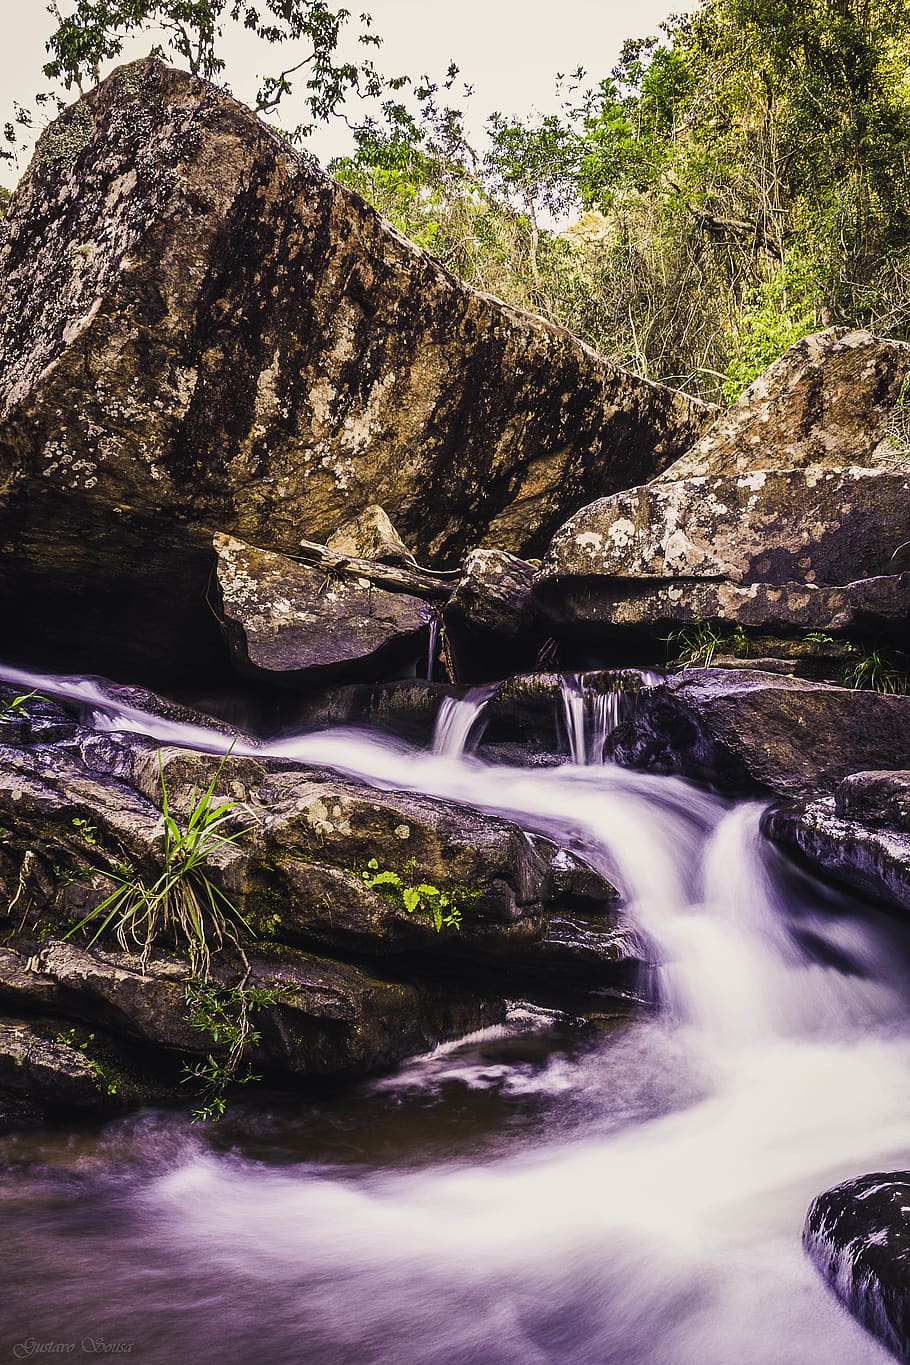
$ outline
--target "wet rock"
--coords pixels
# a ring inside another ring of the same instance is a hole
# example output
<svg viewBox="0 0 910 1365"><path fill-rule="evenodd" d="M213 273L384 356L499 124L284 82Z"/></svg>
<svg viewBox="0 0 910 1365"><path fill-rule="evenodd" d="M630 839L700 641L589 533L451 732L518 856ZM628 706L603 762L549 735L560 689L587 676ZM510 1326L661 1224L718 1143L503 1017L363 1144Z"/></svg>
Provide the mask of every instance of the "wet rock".
<svg viewBox="0 0 910 1365"><path fill-rule="evenodd" d="M910 698L848 689L755 671L693 668L640 693L633 713L607 740L607 750L616 762L657 772L676 773L732 792L769 791L794 797L832 792L850 773L867 768L905 767L910 759Z"/></svg>
<svg viewBox="0 0 910 1365"><path fill-rule="evenodd" d="M845 779L835 793L835 811L843 819L862 821L875 826L884 826L910 834L910 771L857 772Z"/></svg>
<svg viewBox="0 0 910 1365"><path fill-rule="evenodd" d="M371 504L356 517L340 526L326 541L327 548L341 554L391 565L408 566L417 562L402 540L382 507Z"/></svg>
<svg viewBox="0 0 910 1365"><path fill-rule="evenodd" d="M904 911L910 910L910 833L893 828L878 828L860 820L847 818L838 812L835 799L828 797L770 810L763 818L763 828L766 834L809 866L816 875Z"/></svg>
<svg viewBox="0 0 910 1365"><path fill-rule="evenodd" d="M34 1103L62 1109L91 1109L117 1102L122 1097L117 1083L93 1053L94 1036L77 1027L67 1027L62 1021L12 1017L0 1018L0 1090Z"/></svg>
<svg viewBox="0 0 910 1365"><path fill-rule="evenodd" d="M451 566L466 548L486 540L515 553L535 553L570 512L592 497L648 479L693 445L715 410L616 368L560 329L466 287L224 92L151 59L118 70L47 129L4 220L0 260L0 458L4 474L2 595L7 646L39 663L54 651L56 666L137 677L150 684L218 677L225 655L206 594L212 564L211 533L217 529L273 552L293 554L302 536L321 542L368 505L381 504L422 561Z"/></svg>
<svg viewBox="0 0 910 1365"><path fill-rule="evenodd" d="M453 650L459 679L474 681L498 676L533 666L544 640L540 610L533 593L536 566L503 551L483 548L473 550L466 558L462 574L445 608L444 617L447 634Z"/></svg>
<svg viewBox="0 0 910 1365"><path fill-rule="evenodd" d="M910 1362L910 1171L874 1173L850 1180L816 1197L808 1212L803 1238L807 1252L831 1290L868 1331L902 1362Z"/></svg>
<svg viewBox="0 0 910 1365"><path fill-rule="evenodd" d="M419 679L410 679L373 685L355 684L334 688L302 700L295 713L295 726L302 728L323 729L349 725L378 729L427 746L431 740L440 706L443 700L460 696L466 689L447 684Z"/></svg>
<svg viewBox="0 0 910 1365"><path fill-rule="evenodd" d="M380 679L427 657L429 634L436 612L427 602L403 593L385 591L363 578L328 575L321 570L247 545L231 537L218 534L214 542L218 557L217 578L220 609L234 665L241 674L289 687L357 674Z"/></svg>
<svg viewBox="0 0 910 1365"><path fill-rule="evenodd" d="M727 412L721 416L688 453L658 477L660 482L761 470L805 468L809 466L840 467L867 463L885 431L905 378L910 372L910 346L860 330L834 328L800 339L751 384Z"/></svg>
<svg viewBox="0 0 910 1365"><path fill-rule="evenodd" d="M32 689L24 691L20 688L0 685L0 744L24 745L29 744L52 743L69 737L76 730L73 720L61 706L49 698L38 694Z"/></svg>
<svg viewBox="0 0 910 1365"><path fill-rule="evenodd" d="M153 881L160 875L164 834L160 811L162 777L172 812L185 820L216 773L216 798L239 802L234 825L247 831L241 840L211 850L207 872L259 934L295 945L328 946L373 955L416 950L448 958L508 953L512 944L542 937L546 919L547 866L526 835L511 822L427 798L375 790L326 772L241 755L222 758L185 749L162 749L140 738L122 735L84 744L82 752L0 750L0 823L5 826L0 875L13 923L64 925L84 915L112 889L105 872L127 860L135 875ZM436 906L460 916L462 929L437 932ZM408 888L423 888L410 910Z"/></svg>
<svg viewBox="0 0 910 1365"><path fill-rule="evenodd" d="M247 1049L247 1061L286 1076L318 1076L383 1067L426 1048L458 1031L466 1031L498 1016L499 1004L450 991L437 992L413 983L378 978L367 969L290 949L268 947L249 953L246 987L269 992L275 1001L256 1011L255 1025L261 1040ZM226 1056L230 1048L222 1032L220 1037L193 1024L186 991L197 989L186 963L155 952L144 965L134 955L53 941L41 951L41 970L60 986L63 1009L144 1044L189 1056ZM247 971L238 961L233 973L217 962L210 985L231 1013L233 987Z"/></svg>

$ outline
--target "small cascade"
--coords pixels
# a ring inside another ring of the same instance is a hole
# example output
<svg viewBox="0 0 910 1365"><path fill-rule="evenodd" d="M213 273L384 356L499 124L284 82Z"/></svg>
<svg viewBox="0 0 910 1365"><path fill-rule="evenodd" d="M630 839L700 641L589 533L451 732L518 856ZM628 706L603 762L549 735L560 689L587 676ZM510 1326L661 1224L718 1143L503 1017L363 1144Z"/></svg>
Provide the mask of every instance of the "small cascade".
<svg viewBox="0 0 910 1365"><path fill-rule="evenodd" d="M426 678L428 681L432 681L439 637L440 623L438 615L434 615L429 625L428 640L428 652Z"/></svg>
<svg viewBox="0 0 910 1365"><path fill-rule="evenodd" d="M471 750L470 742L473 736L476 745L482 731L478 723L487 704L497 690L496 684L470 688L462 698L443 698L436 720L432 742L432 752L451 757L460 757Z"/></svg>
<svg viewBox="0 0 910 1365"><path fill-rule="evenodd" d="M626 694L618 686L610 689L595 688L588 683L584 674L566 674L560 676L560 698L572 762L584 766L602 763L605 741L622 717Z"/></svg>

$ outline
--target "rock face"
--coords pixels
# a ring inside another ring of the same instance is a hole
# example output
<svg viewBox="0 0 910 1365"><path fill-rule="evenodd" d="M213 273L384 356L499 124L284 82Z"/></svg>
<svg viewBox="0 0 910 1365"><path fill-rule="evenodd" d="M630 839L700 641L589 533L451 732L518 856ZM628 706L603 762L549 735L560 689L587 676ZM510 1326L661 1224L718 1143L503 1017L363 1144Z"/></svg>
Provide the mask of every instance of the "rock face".
<svg viewBox="0 0 910 1365"><path fill-rule="evenodd" d="M910 1171L869 1174L847 1182L818 1196L809 1209L803 1237L805 1248L831 1289L851 1313L902 1362L910 1362L910 1187Z"/></svg>
<svg viewBox="0 0 910 1365"><path fill-rule="evenodd" d="M910 759L910 698L847 689L754 670L689 669L661 685L641 691L632 717L614 731L606 747L617 762L658 772L677 773L733 792L768 791L792 797L831 793L849 775L860 769L905 767Z"/></svg>
<svg viewBox="0 0 910 1365"><path fill-rule="evenodd" d="M777 361L705 435L696 446L649 485L605 497L576 513L555 535L537 581L539 599L557 628L586 632L597 626L658 633L674 626L713 621L782 634L809 630L853 634L900 633L910 618L910 479L900 461L878 456L875 447L910 364L910 347L866 334L835 331L804 339Z"/></svg>
<svg viewBox="0 0 910 1365"><path fill-rule="evenodd" d="M877 772L858 772L845 779L835 793L835 806L837 814L844 819L860 820L872 825L889 827L910 834L910 771L881 771Z"/></svg>
<svg viewBox="0 0 910 1365"><path fill-rule="evenodd" d="M381 563L403 566L414 565L415 559L398 534L384 510L377 505L370 505L357 516L344 524L328 538L327 548L337 553Z"/></svg>
<svg viewBox="0 0 910 1365"><path fill-rule="evenodd" d="M404 593L386 591L363 578L330 575L279 555L251 547L232 537L219 534L213 539L217 557L216 579L220 610L234 666L242 674L288 687L368 676L393 676L395 669L422 662L426 669L430 629L436 618L433 608L424 601Z"/></svg>
<svg viewBox="0 0 910 1365"><path fill-rule="evenodd" d="M203 674L221 659L216 626L205 603L213 531L222 531L269 550L293 554L301 537L322 541L366 506L380 502L422 561L451 559L482 538L515 552L532 552L583 501L654 476L691 446L714 413L704 405L618 370L561 330L467 288L233 100L207 84L150 60L120 69L48 128L3 223L0 244L0 444L4 612L7 643L40 657L42 640L53 638L57 664L143 677Z"/></svg>
<svg viewBox="0 0 910 1365"><path fill-rule="evenodd" d="M454 654L459 678L473 681L513 673L533 665L543 642L542 619L533 592L536 567L516 557L496 549L475 549L466 558L462 575L446 606L444 614L446 629Z"/></svg>
<svg viewBox="0 0 910 1365"><path fill-rule="evenodd" d="M855 464L879 443L910 367L910 346L865 332L835 328L797 341L754 382L683 458L658 477L663 482L720 474L735 474L758 470L805 468L811 466L840 467Z"/></svg>
<svg viewBox="0 0 910 1365"><path fill-rule="evenodd" d="M115 1102L98 1079L127 1071L135 1080L117 1083L117 1104L150 1095L174 1097L180 1060L225 1055L229 1044L194 1023L187 1003L192 973L176 939L161 936L145 957L109 932L92 942L92 928L63 936L112 890L111 871L150 885L162 874L164 830L161 814L163 786L172 818L187 823L203 790L213 782L215 802L234 801L238 840L208 849L205 872L243 919L244 953L212 953L212 986L226 1001L241 974L248 987L268 992L248 1061L275 1078L311 1077L374 1069L497 1018L504 989L544 988L552 972L582 990L636 980L644 950L630 929L614 916L615 889L579 858L503 819L406 793L382 791L278 757L217 755L160 746L140 735L72 727L62 743L0 747L0 898L6 946L0 950L0 1095L28 1095L54 1107ZM19 1016L57 1021L51 1032L17 1034ZM83 1030L74 1046L67 1030Z"/></svg>

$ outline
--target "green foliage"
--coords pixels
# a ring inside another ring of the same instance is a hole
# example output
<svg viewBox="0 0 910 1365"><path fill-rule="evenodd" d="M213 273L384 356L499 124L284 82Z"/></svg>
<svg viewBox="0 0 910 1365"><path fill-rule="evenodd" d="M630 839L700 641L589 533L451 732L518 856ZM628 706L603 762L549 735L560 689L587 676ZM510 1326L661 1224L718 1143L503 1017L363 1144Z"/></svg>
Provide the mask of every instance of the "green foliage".
<svg viewBox="0 0 910 1365"><path fill-rule="evenodd" d="M68 1031L58 1033L54 1039L57 1043L77 1050L81 1053L109 1097L114 1097L118 1095L119 1091L116 1081L107 1075L101 1063L90 1052L90 1048L95 1040L95 1034L91 1032L86 1035L79 1030L72 1028Z"/></svg>
<svg viewBox="0 0 910 1365"><path fill-rule="evenodd" d="M910 679L907 656L876 648L854 645L851 650L851 661L844 675L845 685L855 689L868 689L887 694L900 695L910 692Z"/></svg>
<svg viewBox="0 0 910 1365"><path fill-rule="evenodd" d="M710 623L700 623L671 632L665 639L668 661L681 668L701 666L709 667L718 653L732 654L738 657L749 657L749 643L743 628L739 625L732 630Z"/></svg>
<svg viewBox="0 0 910 1365"><path fill-rule="evenodd" d="M98 844L97 831L97 827L89 821L83 818L74 817L71 822L74 829L88 845L94 846Z"/></svg>
<svg viewBox="0 0 910 1365"><path fill-rule="evenodd" d="M438 933L445 928L460 930L462 923L462 908L465 902L476 898L479 893L463 888L447 890L425 882L408 883L394 870L381 869L377 860L372 858L358 876L370 888L403 906L410 915L420 911L430 917Z"/></svg>
<svg viewBox="0 0 910 1365"><path fill-rule="evenodd" d="M244 982L231 986L219 985L197 976L186 987L187 1022L194 1028L209 1035L216 1044L223 1044L228 1053L217 1058L210 1053L204 1059L184 1067L183 1083L196 1082L201 1088L198 1103L193 1112L193 1122L216 1122L225 1114L227 1093L231 1087L261 1079L244 1061L245 1052L259 1043L261 1035L252 1022L253 1014L281 1003L291 992L285 985L251 986Z"/></svg>
<svg viewBox="0 0 910 1365"><path fill-rule="evenodd" d="M33 691L17 696L7 701L0 700L0 718L12 719L17 718L28 719L29 713L26 703L36 698L41 699L37 691Z"/></svg>
<svg viewBox="0 0 910 1365"><path fill-rule="evenodd" d="M159 764L164 840L160 866L148 877L134 867L112 868L103 874L115 884L115 889L66 934L66 938L85 928L93 928L89 947L109 928L113 928L123 950L138 947L145 963L153 943L163 935L187 951L191 967L205 977L213 948L220 948L226 939L238 943L238 929L251 930L228 896L212 880L209 873L214 854L251 832L249 828L225 830L235 818L239 803L233 800L217 801L213 793L225 761L221 763L205 791L199 797L193 789L191 811L184 822L172 814L159 751Z"/></svg>

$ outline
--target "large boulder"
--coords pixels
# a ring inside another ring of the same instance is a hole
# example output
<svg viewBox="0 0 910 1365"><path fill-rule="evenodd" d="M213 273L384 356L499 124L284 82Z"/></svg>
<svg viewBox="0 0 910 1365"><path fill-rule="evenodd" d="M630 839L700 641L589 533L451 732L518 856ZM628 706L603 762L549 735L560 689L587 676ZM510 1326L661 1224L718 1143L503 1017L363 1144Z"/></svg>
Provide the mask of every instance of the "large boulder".
<svg viewBox="0 0 910 1365"><path fill-rule="evenodd" d="M865 1174L818 1195L808 1211L803 1237L805 1248L832 1292L875 1338L879 1339L900 1362L910 1361L910 1171Z"/></svg>
<svg viewBox="0 0 910 1365"><path fill-rule="evenodd" d="M250 546L228 535L214 536L218 603L234 665L241 674L282 686L318 685L330 679L347 680L353 676L381 678L421 663L426 671L431 628L437 619L432 605L407 593L386 591L362 577L326 574L323 570Z"/></svg>
<svg viewBox="0 0 910 1365"><path fill-rule="evenodd" d="M7 648L53 662L153 680L206 674L223 659L216 623L206 601L214 530L291 555L302 537L322 541L367 505L381 503L422 562L452 563L467 546L487 540L515 553L532 552L583 501L653 477L691 446L715 413L698 401L641 380L599 357L564 331L463 285L240 104L210 85L151 59L119 70L48 127L0 230L0 525L5 549L1 582Z"/></svg>
<svg viewBox="0 0 910 1365"><path fill-rule="evenodd" d="M836 331L804 339L779 359L703 437L696 446L649 485L605 497L580 510L554 535L535 588L557 631L589 633L601 627L658 635L678 625L714 621L782 635L808 630L856 635L899 634L910 618L910 480L903 462L880 455L876 446L910 366L910 347L865 333Z"/></svg>
<svg viewBox="0 0 910 1365"><path fill-rule="evenodd" d="M831 793L848 775L862 769L905 768L910 760L910 697L852 690L756 670L688 669L660 685L642 690L631 717L620 725L607 740L607 750L618 763L665 773L676 773L736 793L764 790L795 798Z"/></svg>
<svg viewBox="0 0 910 1365"><path fill-rule="evenodd" d="M867 462L881 440L910 368L910 345L873 335L866 331L834 328L804 338L792 346L744 391L732 407L715 422L689 452L658 477L664 482L718 474L742 473L757 470L847 466Z"/></svg>

